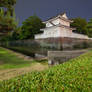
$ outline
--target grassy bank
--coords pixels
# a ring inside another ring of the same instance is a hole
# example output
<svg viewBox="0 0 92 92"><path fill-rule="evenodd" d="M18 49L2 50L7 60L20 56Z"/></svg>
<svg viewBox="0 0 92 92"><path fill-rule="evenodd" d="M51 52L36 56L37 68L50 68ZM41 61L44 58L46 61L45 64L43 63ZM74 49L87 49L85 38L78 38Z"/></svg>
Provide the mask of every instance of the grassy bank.
<svg viewBox="0 0 92 92"><path fill-rule="evenodd" d="M27 60L22 59L24 58L19 58L15 53L11 51L0 47L0 69L6 69L15 68L19 68L29 66L33 63L35 63L35 61Z"/></svg>
<svg viewBox="0 0 92 92"><path fill-rule="evenodd" d="M80 57L70 60L70 61L60 65L53 67L48 70L41 72L34 72L27 74L23 76L18 77L7 81L4 81L0 83L0 88L1 92L92 92L92 51L89 51L89 52L85 54L80 56Z"/></svg>

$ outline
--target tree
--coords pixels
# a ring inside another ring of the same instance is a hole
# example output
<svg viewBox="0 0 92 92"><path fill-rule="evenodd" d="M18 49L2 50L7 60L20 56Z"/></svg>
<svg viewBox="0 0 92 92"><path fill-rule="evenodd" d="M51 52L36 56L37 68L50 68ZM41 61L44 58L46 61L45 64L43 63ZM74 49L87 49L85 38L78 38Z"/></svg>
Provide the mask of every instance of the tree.
<svg viewBox="0 0 92 92"><path fill-rule="evenodd" d="M20 34L20 39L31 39L29 38L33 39L35 34L37 34L41 32L40 29L45 27L45 24L43 24L40 18L35 15L30 17L24 21L22 26L22 30Z"/></svg>
<svg viewBox="0 0 92 92"><path fill-rule="evenodd" d="M4 7L8 8L14 6L16 4L16 0L0 0L0 7Z"/></svg>
<svg viewBox="0 0 92 92"><path fill-rule="evenodd" d="M4 14L4 10L2 9L0 9L0 32L5 33L7 33L15 29L18 23L16 22L16 18L14 14L13 13L13 17L11 17L11 15L9 11L8 11L6 15Z"/></svg>
<svg viewBox="0 0 92 92"><path fill-rule="evenodd" d="M21 31L21 27L17 27L13 32L11 32L10 36L10 40L19 40L20 33Z"/></svg>
<svg viewBox="0 0 92 92"><path fill-rule="evenodd" d="M7 13L9 11L11 13L11 17L14 11L14 5L16 4L16 0L0 0L0 7L3 7L7 9L5 12Z"/></svg>
<svg viewBox="0 0 92 92"><path fill-rule="evenodd" d="M91 18L87 25L88 32L88 36L91 37L92 37L92 20Z"/></svg>
<svg viewBox="0 0 92 92"><path fill-rule="evenodd" d="M73 31L81 34L83 34L88 35L87 30L87 21L85 19L81 18L74 18L73 21L75 22L71 23L71 27L77 28L76 29L76 30Z"/></svg>
<svg viewBox="0 0 92 92"><path fill-rule="evenodd" d="M7 33L15 29L17 25L15 13L14 6L16 4L16 0L0 0L0 8L1 6L0 11L0 33ZM6 8L6 9L5 10L5 8Z"/></svg>

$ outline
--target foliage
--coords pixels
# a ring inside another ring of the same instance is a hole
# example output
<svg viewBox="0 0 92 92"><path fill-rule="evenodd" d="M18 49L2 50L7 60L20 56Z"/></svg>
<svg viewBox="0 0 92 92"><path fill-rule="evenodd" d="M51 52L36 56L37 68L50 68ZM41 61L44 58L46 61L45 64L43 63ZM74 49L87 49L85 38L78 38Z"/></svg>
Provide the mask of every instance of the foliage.
<svg viewBox="0 0 92 92"><path fill-rule="evenodd" d="M29 39L29 38L33 39L35 34L42 32L40 30L40 29L45 27L45 24L43 24L40 18L35 15L33 16L32 16L27 19L23 22L22 30L20 34L20 39Z"/></svg>
<svg viewBox="0 0 92 92"><path fill-rule="evenodd" d="M15 5L16 4L16 0L0 0L0 7L4 7L8 8Z"/></svg>
<svg viewBox="0 0 92 92"><path fill-rule="evenodd" d="M16 18L15 17L15 15L13 15L14 17L11 17L10 12L9 13L8 11L6 16L4 15L4 11L5 10L1 9L0 14L0 30L3 31L7 31L5 30L9 31L14 30L16 28L17 24L17 22L15 22Z"/></svg>
<svg viewBox="0 0 92 92"><path fill-rule="evenodd" d="M16 0L0 0L0 33L5 33L5 34L15 29L17 25L15 13L15 11L13 7L16 3ZM6 38L6 37L5 36L5 38Z"/></svg>
<svg viewBox="0 0 92 92"><path fill-rule="evenodd" d="M74 18L73 21L75 22L71 23L71 27L73 27L77 29L73 32L75 32L88 35L87 32L87 21L85 19L78 17L80 18Z"/></svg>
<svg viewBox="0 0 92 92"><path fill-rule="evenodd" d="M60 65L53 67L48 70L41 72L33 72L29 74L24 75L10 80L4 81L0 83L0 91L3 92L91 92L92 90L92 61L91 63L92 59L92 51L89 52L85 54L80 56L80 57L70 60L70 61Z"/></svg>
<svg viewBox="0 0 92 92"><path fill-rule="evenodd" d="M6 42L11 40L10 34L9 36L8 34L3 36L2 36L0 40L0 42L4 42L2 41Z"/></svg>
<svg viewBox="0 0 92 92"><path fill-rule="evenodd" d="M10 35L11 40L15 41L13 40L19 40L20 33L22 29L20 28L22 27L17 27Z"/></svg>
<svg viewBox="0 0 92 92"><path fill-rule="evenodd" d="M91 18L87 25L88 32L88 36L91 37L92 37L92 20Z"/></svg>

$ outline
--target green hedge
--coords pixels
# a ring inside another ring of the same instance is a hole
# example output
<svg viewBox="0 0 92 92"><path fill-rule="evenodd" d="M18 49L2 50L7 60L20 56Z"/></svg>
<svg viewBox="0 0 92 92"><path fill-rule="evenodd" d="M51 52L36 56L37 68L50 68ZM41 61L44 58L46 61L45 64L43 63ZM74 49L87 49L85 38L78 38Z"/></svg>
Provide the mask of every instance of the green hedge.
<svg viewBox="0 0 92 92"><path fill-rule="evenodd" d="M4 81L0 83L0 92L92 92L92 51L89 51L89 52L85 54L80 56L80 57L70 60L70 61L60 65L53 67L48 70L41 72L34 72L15 78L10 80Z"/></svg>

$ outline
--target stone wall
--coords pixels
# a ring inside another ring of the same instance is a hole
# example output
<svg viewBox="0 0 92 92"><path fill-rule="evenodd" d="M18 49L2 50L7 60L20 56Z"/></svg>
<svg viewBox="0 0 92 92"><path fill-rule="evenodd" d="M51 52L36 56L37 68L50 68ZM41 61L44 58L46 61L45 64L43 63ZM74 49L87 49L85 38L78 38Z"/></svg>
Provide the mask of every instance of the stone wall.
<svg viewBox="0 0 92 92"><path fill-rule="evenodd" d="M79 56L84 53L88 51L89 50L75 50L73 51L48 51L48 64L50 65L54 65L61 64L71 59Z"/></svg>
<svg viewBox="0 0 92 92"><path fill-rule="evenodd" d="M87 47L91 47L92 45L92 39L85 39L73 38L63 37L59 37L57 38L49 38L36 40L36 41L41 42L43 42L49 44L50 43L51 44L55 44L59 47L56 47L60 50L63 50L61 49L65 50L74 49L78 47L79 46L78 50L80 47L82 49L84 46L86 49L86 45Z"/></svg>

